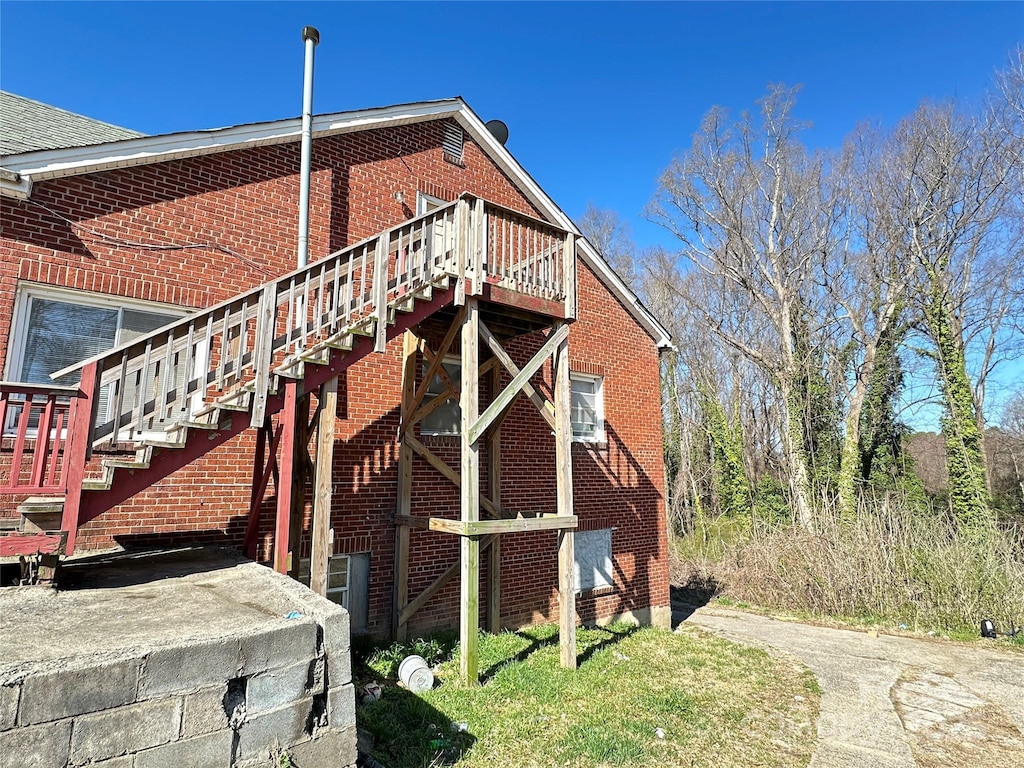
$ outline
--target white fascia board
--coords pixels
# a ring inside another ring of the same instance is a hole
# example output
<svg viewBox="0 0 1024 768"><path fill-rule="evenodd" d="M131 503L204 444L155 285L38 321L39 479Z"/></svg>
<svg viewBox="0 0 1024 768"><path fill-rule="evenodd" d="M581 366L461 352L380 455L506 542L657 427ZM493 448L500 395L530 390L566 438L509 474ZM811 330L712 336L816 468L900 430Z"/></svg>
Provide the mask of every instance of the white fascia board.
<svg viewBox="0 0 1024 768"><path fill-rule="evenodd" d="M40 151L5 157L3 166L31 180L41 180L164 161L250 147L297 141L301 134L301 118L291 118L286 120L237 126L219 129L144 137L76 148ZM320 136L413 123L457 113L462 106L460 100L444 100L318 116L314 118L313 127L314 136Z"/></svg>
<svg viewBox="0 0 1024 768"><path fill-rule="evenodd" d="M3 168L4 173L0 174L0 196L10 197L23 200L27 200L31 194L32 184L31 179L26 178L15 172L10 172L7 168Z"/></svg>
<svg viewBox="0 0 1024 768"><path fill-rule="evenodd" d="M512 178L535 206L552 222L577 235L577 252L582 255L584 261L653 339L659 349L674 349L670 333L639 300L592 245L585 239L572 221L553 201L501 143L497 141L475 113L463 102L463 109L456 118L503 171Z"/></svg>

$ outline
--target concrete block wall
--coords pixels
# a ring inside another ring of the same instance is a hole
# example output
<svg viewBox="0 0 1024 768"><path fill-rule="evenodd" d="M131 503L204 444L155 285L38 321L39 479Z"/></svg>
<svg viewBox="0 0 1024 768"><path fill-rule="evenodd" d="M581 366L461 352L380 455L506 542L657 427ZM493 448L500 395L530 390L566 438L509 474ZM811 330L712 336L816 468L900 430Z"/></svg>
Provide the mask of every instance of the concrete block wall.
<svg viewBox="0 0 1024 768"><path fill-rule="evenodd" d="M284 750L297 768L354 766L356 759L355 701L351 675L348 616L345 611L297 586L286 587L299 615L293 619L282 618L256 632L162 647L133 657L77 659L36 674L9 673L0 682L0 763L41 768L75 768L94 765L110 768L239 768L276 765L276 751Z"/></svg>

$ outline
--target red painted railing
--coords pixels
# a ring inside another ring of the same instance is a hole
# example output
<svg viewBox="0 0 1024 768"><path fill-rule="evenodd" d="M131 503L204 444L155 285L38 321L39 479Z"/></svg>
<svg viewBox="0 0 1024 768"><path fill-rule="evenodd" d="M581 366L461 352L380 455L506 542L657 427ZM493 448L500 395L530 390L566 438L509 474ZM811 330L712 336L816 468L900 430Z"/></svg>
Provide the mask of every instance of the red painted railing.
<svg viewBox="0 0 1024 768"><path fill-rule="evenodd" d="M65 493L67 484L65 455L74 422L79 389L74 387L5 382L0 382L0 427L3 431L2 454L8 455L2 466L6 474L0 477L0 494Z"/></svg>

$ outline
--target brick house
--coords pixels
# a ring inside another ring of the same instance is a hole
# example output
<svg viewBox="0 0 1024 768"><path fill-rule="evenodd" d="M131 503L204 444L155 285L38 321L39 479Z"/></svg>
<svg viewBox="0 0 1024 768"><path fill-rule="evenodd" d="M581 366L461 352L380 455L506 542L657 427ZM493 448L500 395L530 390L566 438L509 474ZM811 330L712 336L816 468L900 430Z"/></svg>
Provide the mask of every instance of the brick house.
<svg viewBox="0 0 1024 768"><path fill-rule="evenodd" d="M200 542L244 548L251 556L313 583L350 609L354 625L376 635L428 630L473 615L491 629L565 617L601 622L618 616L666 624L669 610L658 352L671 344L668 334L461 98L317 116L314 121L308 266L295 270L301 122L297 119L146 137L3 93L3 144L0 159L0 364L3 368L0 518L7 520L4 554ZM54 383L49 374L72 368Z"/></svg>

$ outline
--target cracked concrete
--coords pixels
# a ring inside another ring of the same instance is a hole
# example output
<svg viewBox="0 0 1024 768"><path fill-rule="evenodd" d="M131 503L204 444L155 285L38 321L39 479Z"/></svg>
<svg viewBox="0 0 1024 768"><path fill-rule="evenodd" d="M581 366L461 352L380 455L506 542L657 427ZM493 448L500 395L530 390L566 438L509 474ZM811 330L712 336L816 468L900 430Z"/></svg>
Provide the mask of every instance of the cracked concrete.
<svg viewBox="0 0 1024 768"><path fill-rule="evenodd" d="M821 710L818 723L818 743L810 768L951 768L970 765L1024 768L1024 655L997 648L883 635L874 637L865 632L827 628L774 619L715 606L695 608L676 605L675 624L700 627L726 638L797 658L815 673L821 689Z"/></svg>

